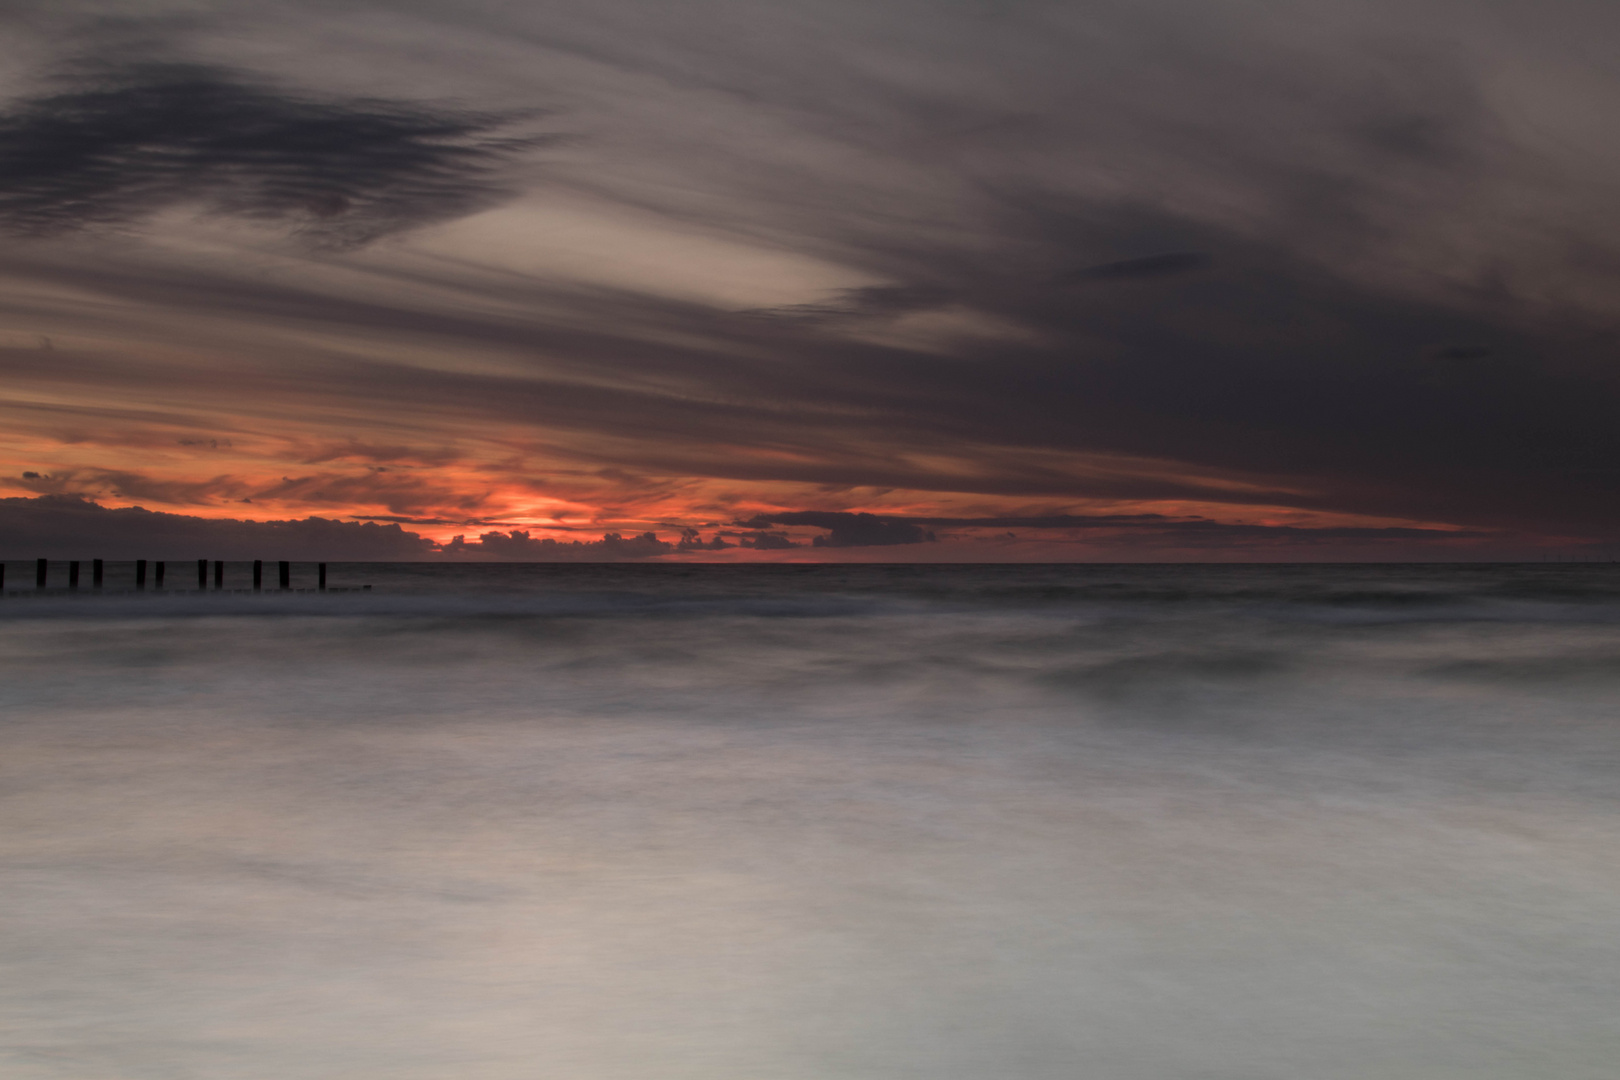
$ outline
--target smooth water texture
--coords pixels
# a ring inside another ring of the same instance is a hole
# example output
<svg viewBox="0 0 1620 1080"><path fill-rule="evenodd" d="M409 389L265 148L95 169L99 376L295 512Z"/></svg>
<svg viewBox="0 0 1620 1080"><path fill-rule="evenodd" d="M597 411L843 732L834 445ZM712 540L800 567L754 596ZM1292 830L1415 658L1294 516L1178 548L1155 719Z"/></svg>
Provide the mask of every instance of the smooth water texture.
<svg viewBox="0 0 1620 1080"><path fill-rule="evenodd" d="M186 592L195 568L137 596L113 564L103 593L31 590L32 564L10 563L0 619L0 1074L10 1080L983 1080L1613 1080L1620 1057L1620 566L1054 567L332 566L332 583L371 592Z"/></svg>

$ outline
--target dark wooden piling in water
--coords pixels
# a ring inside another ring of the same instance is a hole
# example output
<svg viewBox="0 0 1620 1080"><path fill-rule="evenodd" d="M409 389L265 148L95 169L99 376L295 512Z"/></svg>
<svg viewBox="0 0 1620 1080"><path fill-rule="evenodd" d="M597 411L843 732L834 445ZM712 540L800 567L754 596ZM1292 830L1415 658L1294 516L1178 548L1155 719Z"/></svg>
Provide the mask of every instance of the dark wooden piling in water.
<svg viewBox="0 0 1620 1080"><path fill-rule="evenodd" d="M5 568L4 562L0 560L0 593L3 593L4 586Z"/></svg>
<svg viewBox="0 0 1620 1080"><path fill-rule="evenodd" d="M134 560L134 589L141 592L148 588L149 559ZM40 558L35 561L35 584L38 591L49 588L50 559ZM81 586L81 560L58 560L67 564L66 587L75 591ZM280 591L292 591L292 560L277 561L278 584ZM101 590L105 580L105 560L93 558L90 562L90 585ZM151 560L153 589L165 589L167 563L163 560ZM198 592L208 591L210 560L199 558L196 562ZM264 560L252 560L252 587L254 591L264 591ZM225 560L213 560L212 564L213 590L224 590ZM316 586L319 591L328 591L328 563L316 563ZM0 561L0 593L4 592L6 581L6 564ZM63 585L59 577L57 588ZM359 587L370 590L370 585Z"/></svg>

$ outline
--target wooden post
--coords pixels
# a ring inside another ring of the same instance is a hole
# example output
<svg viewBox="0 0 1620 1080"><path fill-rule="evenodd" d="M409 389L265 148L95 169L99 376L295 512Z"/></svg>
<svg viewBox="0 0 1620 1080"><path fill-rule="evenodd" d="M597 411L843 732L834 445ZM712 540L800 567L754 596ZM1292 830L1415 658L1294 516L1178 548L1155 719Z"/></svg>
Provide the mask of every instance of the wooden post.
<svg viewBox="0 0 1620 1080"><path fill-rule="evenodd" d="M41 558L36 560L36 588L42 589L46 587L47 577L48 559Z"/></svg>
<svg viewBox="0 0 1620 1080"><path fill-rule="evenodd" d="M104 563L102 559L94 559L92 562L92 585L96 588L101 588L103 584L104 572Z"/></svg>
<svg viewBox="0 0 1620 1080"><path fill-rule="evenodd" d="M166 565L164 561L156 561L155 566L154 583L156 588L162 588L164 585L165 571Z"/></svg>
<svg viewBox="0 0 1620 1080"><path fill-rule="evenodd" d="M208 560L200 558L197 562L197 582L199 591L206 591L207 585Z"/></svg>
<svg viewBox="0 0 1620 1080"><path fill-rule="evenodd" d="M262 591L263 564L262 560L254 560L252 566L252 587L254 591Z"/></svg>
<svg viewBox="0 0 1620 1080"><path fill-rule="evenodd" d="M5 565L3 561L0 561L0 594L3 594L4 587Z"/></svg>
<svg viewBox="0 0 1620 1080"><path fill-rule="evenodd" d="M224 562L216 560L213 565L214 567L214 587L217 591L223 588L224 572Z"/></svg>
<svg viewBox="0 0 1620 1080"><path fill-rule="evenodd" d="M323 562L318 564L318 589L322 591L326 590L327 586L327 564Z"/></svg>
<svg viewBox="0 0 1620 1080"><path fill-rule="evenodd" d="M288 561L280 561L278 565L279 587L282 591L290 589L290 571L291 563Z"/></svg>
<svg viewBox="0 0 1620 1080"><path fill-rule="evenodd" d="M136 571L135 588L138 590L144 590L146 582L146 577L147 561L143 559L136 561Z"/></svg>
<svg viewBox="0 0 1620 1080"><path fill-rule="evenodd" d="M71 560L69 566L68 587L72 589L77 589L79 584L80 570L80 562L77 560Z"/></svg>

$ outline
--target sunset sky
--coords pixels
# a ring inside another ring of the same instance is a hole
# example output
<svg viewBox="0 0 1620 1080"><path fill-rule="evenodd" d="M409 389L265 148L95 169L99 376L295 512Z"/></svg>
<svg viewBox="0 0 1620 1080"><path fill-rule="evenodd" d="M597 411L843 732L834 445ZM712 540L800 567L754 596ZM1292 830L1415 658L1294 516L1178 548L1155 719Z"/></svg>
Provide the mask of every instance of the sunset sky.
<svg viewBox="0 0 1620 1080"><path fill-rule="evenodd" d="M1620 5L1594 0L1293 0L1287 3L753 0L735 2L413 0L24 2L1 7L0 64L0 519L45 545L61 513L134 507L189 518L394 523L470 557L549 558L559 550L662 559L1279 559L1607 557L1620 547L1620 60Z"/></svg>

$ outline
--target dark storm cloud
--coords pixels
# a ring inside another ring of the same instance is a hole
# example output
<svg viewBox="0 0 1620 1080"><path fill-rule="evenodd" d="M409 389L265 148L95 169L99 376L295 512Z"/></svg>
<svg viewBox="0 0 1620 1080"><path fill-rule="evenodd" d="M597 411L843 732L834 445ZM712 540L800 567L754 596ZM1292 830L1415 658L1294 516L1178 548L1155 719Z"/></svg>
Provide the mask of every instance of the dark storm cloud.
<svg viewBox="0 0 1620 1080"><path fill-rule="evenodd" d="M196 202L217 212L286 225L319 242L352 246L404 228L463 215L510 195L509 170L513 157L543 140L499 135L514 117L372 100L313 100L257 84L225 69L180 64L138 64L100 73L69 91L14 102L0 117L0 225L15 233L41 235L135 220L169 205Z"/></svg>

